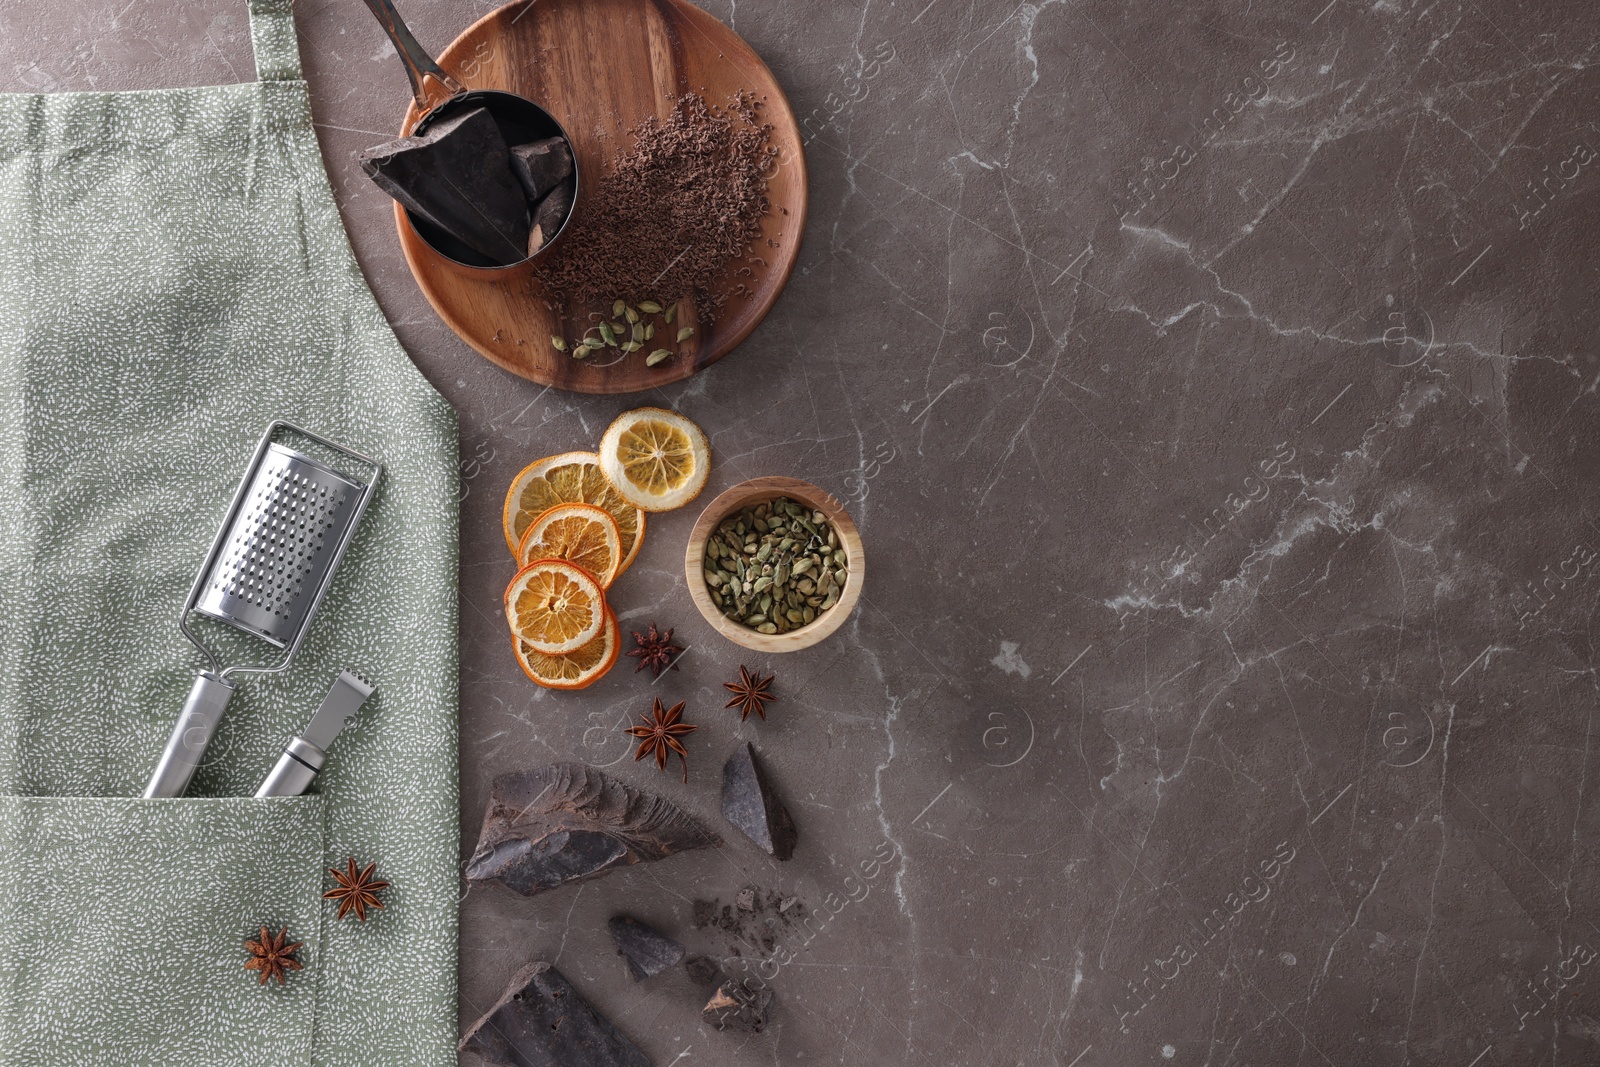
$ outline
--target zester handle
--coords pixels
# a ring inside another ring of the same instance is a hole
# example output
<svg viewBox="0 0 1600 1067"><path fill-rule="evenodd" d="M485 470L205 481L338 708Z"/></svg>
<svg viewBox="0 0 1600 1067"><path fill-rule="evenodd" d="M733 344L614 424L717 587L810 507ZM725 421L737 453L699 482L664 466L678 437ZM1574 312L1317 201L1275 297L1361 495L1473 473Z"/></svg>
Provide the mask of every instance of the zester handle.
<svg viewBox="0 0 1600 1067"><path fill-rule="evenodd" d="M305 792L320 771L326 757L324 751L302 737L292 739L271 771L255 793L256 798L299 796Z"/></svg>
<svg viewBox="0 0 1600 1067"><path fill-rule="evenodd" d="M212 672L202 671L196 678L157 767L142 796L147 799L180 797L186 791L228 703L236 688Z"/></svg>

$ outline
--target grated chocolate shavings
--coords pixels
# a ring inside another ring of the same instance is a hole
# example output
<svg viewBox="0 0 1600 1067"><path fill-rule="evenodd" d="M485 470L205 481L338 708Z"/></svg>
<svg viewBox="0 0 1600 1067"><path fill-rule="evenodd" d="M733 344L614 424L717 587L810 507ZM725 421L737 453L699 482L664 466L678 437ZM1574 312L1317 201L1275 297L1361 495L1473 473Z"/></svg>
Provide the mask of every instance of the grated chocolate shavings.
<svg viewBox="0 0 1600 1067"><path fill-rule="evenodd" d="M760 220L768 212L767 179L778 153L768 142L771 126L761 121L755 95L741 92L720 108L691 93L681 97L669 119L643 119L633 130L634 146L613 161L583 213L571 221L573 229L532 272L547 296L565 306L608 305L619 298L631 305L650 298L665 304L691 296L702 321L711 321L727 298L710 287L731 260L745 259L760 236Z"/></svg>

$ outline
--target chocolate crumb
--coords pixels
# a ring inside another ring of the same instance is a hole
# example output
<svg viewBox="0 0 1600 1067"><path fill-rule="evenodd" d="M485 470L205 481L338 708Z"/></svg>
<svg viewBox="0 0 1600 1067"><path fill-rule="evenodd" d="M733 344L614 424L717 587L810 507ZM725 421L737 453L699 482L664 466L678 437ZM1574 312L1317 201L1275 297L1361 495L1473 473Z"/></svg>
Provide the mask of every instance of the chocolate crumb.
<svg viewBox="0 0 1600 1067"><path fill-rule="evenodd" d="M719 985L723 979L722 972L714 960L704 956L697 956L688 960L684 965L686 971L691 979L696 983L702 986L709 987Z"/></svg>
<svg viewBox="0 0 1600 1067"><path fill-rule="evenodd" d="M746 1034L759 1034L766 1028L774 994L770 989L755 989L740 981L731 979L722 983L703 1009L702 1018L720 1031L729 1029Z"/></svg>
<svg viewBox="0 0 1600 1067"><path fill-rule="evenodd" d="M771 126L761 121L759 101L751 94L739 93L722 107L709 106L701 96L686 93L668 119L646 118L633 129L634 146L611 162L594 195L580 204L563 240L532 271L550 298L569 306L653 299L664 304L692 296L699 320L710 323L726 298L711 288L731 261L742 260L761 236L760 221L769 209L766 176L776 164L778 150L768 143Z"/></svg>

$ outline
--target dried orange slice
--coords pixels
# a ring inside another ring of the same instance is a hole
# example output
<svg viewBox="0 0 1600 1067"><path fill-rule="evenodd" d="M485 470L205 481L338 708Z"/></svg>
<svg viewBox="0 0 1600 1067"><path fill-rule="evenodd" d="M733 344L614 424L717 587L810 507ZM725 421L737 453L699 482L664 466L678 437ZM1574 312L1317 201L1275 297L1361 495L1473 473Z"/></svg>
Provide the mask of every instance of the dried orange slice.
<svg viewBox="0 0 1600 1067"><path fill-rule="evenodd" d="M589 504L561 504L546 510L529 525L523 535L517 550L519 563L524 565L537 559L563 559L576 564L594 576L604 590L614 579L622 560L620 532L615 519L603 509Z"/></svg>
<svg viewBox="0 0 1600 1067"><path fill-rule="evenodd" d="M609 513L618 525L622 555L616 574L624 572L637 555L645 530L645 514L627 503L605 477L596 454L588 452L569 452L540 459L526 467L514 478L508 490L503 509L503 526L509 549L515 554L523 534L534 520L550 508L563 503L586 503L596 505Z"/></svg>
<svg viewBox="0 0 1600 1067"><path fill-rule="evenodd" d="M675 509L696 498L708 479L711 452L706 436L697 425L678 413L659 408L642 408L623 413L611 425L602 438L599 455L604 474L627 502L643 510L655 512Z"/></svg>
<svg viewBox="0 0 1600 1067"><path fill-rule="evenodd" d="M560 690L575 690L585 688L604 676L616 662L621 645L619 625L614 614L608 608L601 632L584 645L570 653L558 655L546 655L535 650L526 642L514 635L512 643L517 660L529 678L543 687Z"/></svg>
<svg viewBox="0 0 1600 1067"><path fill-rule="evenodd" d="M604 625L607 610L603 592L595 578L580 567L564 560L542 559L532 562L518 571L504 594L505 610L512 632L539 652L550 654L569 653L583 646L600 632Z"/></svg>

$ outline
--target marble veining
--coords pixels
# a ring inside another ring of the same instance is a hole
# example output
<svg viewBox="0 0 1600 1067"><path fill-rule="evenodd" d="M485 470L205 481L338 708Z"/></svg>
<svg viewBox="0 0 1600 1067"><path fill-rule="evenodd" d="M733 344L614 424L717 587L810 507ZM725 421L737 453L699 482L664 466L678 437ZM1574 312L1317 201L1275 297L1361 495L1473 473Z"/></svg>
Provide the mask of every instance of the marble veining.
<svg viewBox="0 0 1600 1067"><path fill-rule="evenodd" d="M434 317L403 266L386 201L358 172L354 153L393 134L407 97L402 69L356 0L302 0L298 13L321 144L361 263L405 347L462 416L462 854L469 852L494 774L575 758L664 795L716 826L720 765L738 741L753 740L801 830L796 858L779 865L739 840L531 899L479 888L462 897L461 1016L470 1022L528 960L549 958L658 1063L1473 1066L1600 1061L1596 770L1596 392L1594 68L1600 21L1591 4L1404 0L1132 5L1096 0L862 0L841 4L707 0L773 67L805 129L812 216L797 272L774 312L738 353L689 381L637 398L681 408L712 435L712 492L756 474L798 475L841 496L861 528L873 570L851 623L811 651L755 663L701 624L682 585L681 557L694 509L653 519L641 558L614 593L624 627L675 626L688 652L656 683L622 668L581 696L544 693L524 682L508 650L498 598L512 571L498 529L499 499L514 471L539 455L589 446L627 401L535 389L474 356ZM23 91L155 87L250 77L242 1L0 6L0 82ZM701 1025L702 992L680 970L632 984L603 927L624 910L776 992L772 1029L743 1039ZM621 729L656 693L689 703L690 783L634 762ZM746 885L800 901L803 922L694 927L694 900L731 903ZM780 700L762 723L724 713L721 686L741 661L777 671ZM401 2L420 39L436 49L491 5Z"/></svg>

